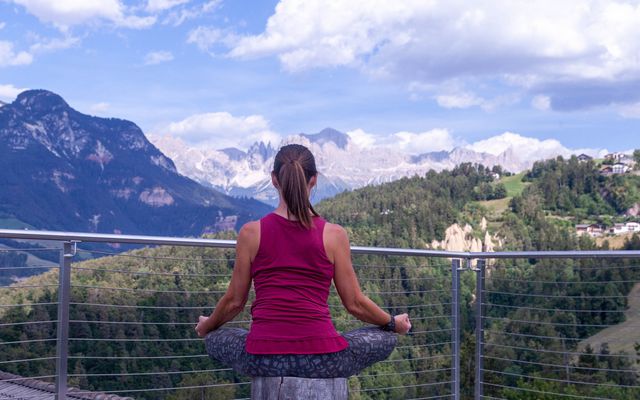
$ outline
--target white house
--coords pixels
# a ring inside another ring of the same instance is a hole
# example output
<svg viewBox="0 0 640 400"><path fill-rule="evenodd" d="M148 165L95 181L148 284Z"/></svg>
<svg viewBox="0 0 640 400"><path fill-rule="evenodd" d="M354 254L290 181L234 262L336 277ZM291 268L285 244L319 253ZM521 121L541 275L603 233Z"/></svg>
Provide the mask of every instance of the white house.
<svg viewBox="0 0 640 400"><path fill-rule="evenodd" d="M614 226L609 229L609 233L616 235L618 235L633 232L640 232L640 223L638 222L629 222L625 223L620 223L614 224Z"/></svg>
<svg viewBox="0 0 640 400"><path fill-rule="evenodd" d="M631 169L628 165L621 163L616 163L611 167L612 169L612 173L615 174L623 174L627 173Z"/></svg>
<svg viewBox="0 0 640 400"><path fill-rule="evenodd" d="M576 227L576 233L578 236L587 235L593 237L599 237L604 235L605 231L605 226L598 224L577 224Z"/></svg>

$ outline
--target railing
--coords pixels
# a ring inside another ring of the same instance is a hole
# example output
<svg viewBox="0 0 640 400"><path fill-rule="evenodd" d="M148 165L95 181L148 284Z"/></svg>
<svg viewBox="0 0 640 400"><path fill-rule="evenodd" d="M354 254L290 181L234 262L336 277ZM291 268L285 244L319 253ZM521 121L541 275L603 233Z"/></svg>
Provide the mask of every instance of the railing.
<svg viewBox="0 0 640 400"><path fill-rule="evenodd" d="M536 252L469 253L405 249L352 247L356 271L365 292L392 313L410 312L414 327L411 334L401 338L392 356L350 380L351 398L448 399L558 398L625 399L640 393L636 365L637 355L629 345L634 334L640 343L640 316L626 315L628 302L640 297L640 266L631 261L640 258L640 251ZM5 230L0 230L0 238L62 242L62 246L31 251L60 251L60 263L35 283L0 287L0 368L26 377L0 380L0 384L30 378L55 381L57 400L94 391L144 398L248 398L250 381L209 360L193 330L198 315L208 314L224 291L232 266L234 241L223 240ZM166 246L152 251L146 249L124 252L76 249L77 242ZM346 314L334 292L329 302L337 328L342 332L362 325ZM246 311L231 324L247 328L250 317ZM614 325L628 334L606 331ZM0 265L0 272L16 268L9 265ZM113 286L105 286L103 277L108 275ZM0 253L25 251L0 248ZM107 258L78 263L100 255ZM575 386L591 388L587 392ZM70 392L69 386L81 387Z"/></svg>

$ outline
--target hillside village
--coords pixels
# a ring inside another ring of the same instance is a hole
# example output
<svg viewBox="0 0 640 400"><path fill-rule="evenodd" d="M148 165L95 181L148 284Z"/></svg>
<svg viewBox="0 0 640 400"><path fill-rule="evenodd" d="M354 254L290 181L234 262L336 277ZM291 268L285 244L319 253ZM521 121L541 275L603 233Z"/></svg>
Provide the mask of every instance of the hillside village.
<svg viewBox="0 0 640 400"><path fill-rule="evenodd" d="M595 238L607 236L613 236L626 235L630 233L636 233L640 232L640 219L613 224L609 226L599 223L576 224L575 231L578 236L586 235ZM632 155L620 152L606 154L599 168L599 174L605 176L629 174L633 173L638 174L640 165L637 161L638 150ZM593 158L585 154L581 154L577 159L581 162L595 161ZM629 216L640 217L635 213L630 213Z"/></svg>

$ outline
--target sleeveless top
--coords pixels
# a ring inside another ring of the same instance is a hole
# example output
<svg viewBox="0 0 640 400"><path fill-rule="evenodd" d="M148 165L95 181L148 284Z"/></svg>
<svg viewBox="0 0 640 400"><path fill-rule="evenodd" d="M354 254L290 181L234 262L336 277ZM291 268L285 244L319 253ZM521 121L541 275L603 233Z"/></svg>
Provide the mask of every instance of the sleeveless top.
<svg viewBox="0 0 640 400"><path fill-rule="evenodd" d="M334 274L334 266L327 257L323 241L323 232L326 221L319 217L313 217L314 228L308 229L275 213L271 213L260 220L260 246L250 269L256 295L251 307L252 322L246 343L246 352L253 354L317 354L338 352L348 347L346 340L338 334L333 325L327 302L330 287Z"/></svg>

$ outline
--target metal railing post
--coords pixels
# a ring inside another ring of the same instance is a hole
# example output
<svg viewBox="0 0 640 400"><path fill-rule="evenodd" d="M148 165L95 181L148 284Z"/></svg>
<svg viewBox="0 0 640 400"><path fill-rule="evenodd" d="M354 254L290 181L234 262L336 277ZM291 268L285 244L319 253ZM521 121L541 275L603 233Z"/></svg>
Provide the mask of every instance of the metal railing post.
<svg viewBox="0 0 640 400"><path fill-rule="evenodd" d="M59 269L58 318L57 330L56 365L56 400L66 400L67 396L68 352L69 322L69 310L71 283L71 260L74 255L75 242L63 242L63 248L61 251Z"/></svg>
<svg viewBox="0 0 640 400"><path fill-rule="evenodd" d="M459 318L460 314L459 306L460 298L460 269L461 263L460 259L452 259L452 315L451 313L452 320L452 364L452 396L453 400L460 400L460 395L460 322Z"/></svg>
<svg viewBox="0 0 640 400"><path fill-rule="evenodd" d="M483 396L483 381L484 377L483 372L483 361L484 351L483 344L484 340L483 317L483 310L485 283L485 278L486 260L478 260L476 270L476 319L475 328L476 332L475 371L474 400L480 400Z"/></svg>

